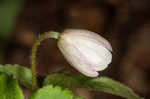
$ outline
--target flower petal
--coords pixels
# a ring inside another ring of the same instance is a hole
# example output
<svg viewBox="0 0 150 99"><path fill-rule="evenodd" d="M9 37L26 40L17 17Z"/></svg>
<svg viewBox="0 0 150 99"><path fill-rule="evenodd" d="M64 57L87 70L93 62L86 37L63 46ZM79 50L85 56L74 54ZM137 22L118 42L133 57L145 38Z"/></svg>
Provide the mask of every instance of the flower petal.
<svg viewBox="0 0 150 99"><path fill-rule="evenodd" d="M79 71L84 74L91 77L95 77L99 75L97 71L99 71L103 70L108 67L112 59L112 55L110 51L112 51L111 44L110 46L109 42L99 35L93 32L88 31L88 30L70 29L69 30L65 30L60 37L58 42L58 46L61 51L70 64Z"/></svg>
<svg viewBox="0 0 150 99"><path fill-rule="evenodd" d="M97 77L99 75L98 72L96 72L92 66L90 65L92 64L87 63L89 62L85 60L83 56L77 48L73 45L69 43L68 44L68 40L67 42L66 39L61 42L62 38L58 43L58 45L61 51L70 64L79 71L84 74L90 77ZM64 43L66 44L63 44Z"/></svg>
<svg viewBox="0 0 150 99"><path fill-rule="evenodd" d="M81 37L82 36L95 41L99 42L106 48L110 51L113 51L111 45L110 44L106 39L99 35L93 32L87 30L81 29L66 29L63 33L63 34L67 34L69 37L69 35L74 36Z"/></svg>

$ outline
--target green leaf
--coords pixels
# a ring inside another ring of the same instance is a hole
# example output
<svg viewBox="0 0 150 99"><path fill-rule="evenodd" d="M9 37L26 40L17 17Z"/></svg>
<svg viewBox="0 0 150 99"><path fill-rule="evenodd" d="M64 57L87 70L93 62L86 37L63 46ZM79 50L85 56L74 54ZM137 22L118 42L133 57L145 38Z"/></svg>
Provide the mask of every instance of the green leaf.
<svg viewBox="0 0 150 99"><path fill-rule="evenodd" d="M22 92L18 85L16 80L15 80L10 77L7 77L9 76L5 74L1 74L0 77L0 99L24 99L23 93Z"/></svg>
<svg viewBox="0 0 150 99"><path fill-rule="evenodd" d="M83 75L78 75L70 73L58 73L50 75L47 77L46 78L44 82L44 85L52 84L56 86L57 85L59 85L63 87L64 88L72 88L70 89L75 88L73 89L82 88L86 88L91 90L100 91L112 94L119 96L121 96L128 99L140 99L140 97L135 94L131 89L124 85L118 82L106 77L102 77L94 78L87 77Z"/></svg>
<svg viewBox="0 0 150 99"><path fill-rule="evenodd" d="M54 74L47 76L45 80L44 81L44 85L54 84L52 85L56 86L58 86L56 85L63 87L64 88L68 88L72 89L77 88L81 86L80 82L78 82L78 80L64 74L60 74L56 73L57 74Z"/></svg>
<svg viewBox="0 0 150 99"><path fill-rule="evenodd" d="M28 88L31 88L32 82L32 75L31 70L25 67L17 65L12 65L8 64L6 65L0 65L0 71L1 73L5 73L19 81L19 83Z"/></svg>
<svg viewBox="0 0 150 99"><path fill-rule="evenodd" d="M81 98L74 98L74 96L70 90L62 90L61 87L56 86L56 87L51 86L53 85L50 85L46 86L42 88L37 91L30 97L28 98L31 99L83 99Z"/></svg>
<svg viewBox="0 0 150 99"><path fill-rule="evenodd" d="M73 98L76 99L84 99L81 97L75 97L77 98Z"/></svg>
<svg viewBox="0 0 150 99"><path fill-rule="evenodd" d="M96 78L88 81L86 82L85 83L86 87L92 89L99 91L101 91L112 94L116 95L121 96L128 99L142 99L134 93L131 89L124 85L118 82L106 77L99 77L101 78Z"/></svg>

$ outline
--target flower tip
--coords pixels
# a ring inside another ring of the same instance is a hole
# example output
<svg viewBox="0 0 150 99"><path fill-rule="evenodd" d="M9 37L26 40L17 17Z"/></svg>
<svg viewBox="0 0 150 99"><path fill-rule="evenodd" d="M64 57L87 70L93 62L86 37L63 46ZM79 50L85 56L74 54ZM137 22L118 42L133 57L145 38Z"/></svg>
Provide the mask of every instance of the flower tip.
<svg viewBox="0 0 150 99"><path fill-rule="evenodd" d="M108 42L105 38L103 41L104 45L105 48L111 52L113 52L113 50L111 44L109 42L109 40Z"/></svg>
<svg viewBox="0 0 150 99"><path fill-rule="evenodd" d="M93 72L91 73L85 74L86 76L91 77L98 77L99 75L99 73L97 72Z"/></svg>
<svg viewBox="0 0 150 99"><path fill-rule="evenodd" d="M91 77L98 77L99 75L99 73L97 72L94 73L96 74Z"/></svg>
<svg viewBox="0 0 150 99"><path fill-rule="evenodd" d="M113 52L113 50L110 44L109 50L112 52Z"/></svg>

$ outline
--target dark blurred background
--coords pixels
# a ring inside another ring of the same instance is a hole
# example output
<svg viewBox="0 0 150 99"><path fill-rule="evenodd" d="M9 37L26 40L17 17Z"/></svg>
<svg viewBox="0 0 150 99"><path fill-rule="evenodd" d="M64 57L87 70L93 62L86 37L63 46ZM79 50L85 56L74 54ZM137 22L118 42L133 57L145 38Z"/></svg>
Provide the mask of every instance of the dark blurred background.
<svg viewBox="0 0 150 99"><path fill-rule="evenodd" d="M87 29L94 32L98 33L106 38L111 44L113 48L113 61L111 65L105 70L99 73L102 75L110 77L127 85L131 88L137 93L141 96L145 97L145 99L150 99L150 47L150 0L23 0L0 0L0 64L18 64L30 67L30 63L29 58L30 53L33 42L38 35L51 30L60 32L67 28L78 28ZM62 68L71 68L62 55L58 49L56 45L56 40L50 39L42 42L39 48L37 56L38 74L42 76L55 72ZM116 96L100 92L90 92L85 90L76 91L77 94L87 98L85 99L123 99L123 98Z"/></svg>

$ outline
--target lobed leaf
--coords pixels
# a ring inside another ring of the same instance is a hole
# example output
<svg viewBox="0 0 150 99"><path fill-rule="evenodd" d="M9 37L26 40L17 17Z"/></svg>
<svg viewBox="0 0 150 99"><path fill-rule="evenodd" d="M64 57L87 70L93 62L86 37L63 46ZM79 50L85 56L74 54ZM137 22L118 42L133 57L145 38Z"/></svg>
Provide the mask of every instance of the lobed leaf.
<svg viewBox="0 0 150 99"><path fill-rule="evenodd" d="M70 73L64 74L66 73L57 73L55 74L54 74L47 76L44 82L44 86L45 85L51 84L57 86L55 85L59 85L63 87L64 88L76 89L79 88L86 88L91 90L100 91L115 95L123 97L129 99L142 99L132 91L133 90L124 85L107 77L101 77L93 78L87 77L83 75L77 75Z"/></svg>
<svg viewBox="0 0 150 99"><path fill-rule="evenodd" d="M74 98L74 96L70 90L62 90L61 87L56 86L56 87L51 86L53 85L50 85L46 86L42 88L37 91L31 96L30 95L29 99L83 99L81 98Z"/></svg>
<svg viewBox="0 0 150 99"><path fill-rule="evenodd" d="M131 89L124 85L118 82L106 77L100 77L98 78L97 78L90 80L86 82L85 81L85 86L88 88L93 89L97 91L100 91L112 94L119 96L121 96L128 99L141 99L139 96L134 93Z"/></svg>
<svg viewBox="0 0 150 99"><path fill-rule="evenodd" d="M81 86L80 82L78 80L64 74L63 74L55 73L57 74L48 75L44 81L44 83L42 84L46 85L53 84L55 86L60 86L64 88L68 88L73 89L77 88Z"/></svg>
<svg viewBox="0 0 150 99"><path fill-rule="evenodd" d="M31 70L27 68L16 64L16 65L7 64L5 65L0 65L0 73L4 73L8 74L8 75L13 77L15 79L19 81L19 83L28 88L31 88L32 80L32 75Z"/></svg>
<svg viewBox="0 0 150 99"><path fill-rule="evenodd" d="M12 79L12 78L5 74L0 74L0 99L24 99L24 97L22 92L18 85L16 80Z"/></svg>

